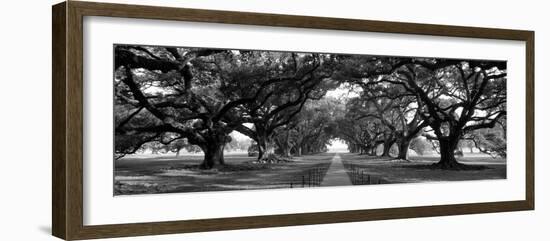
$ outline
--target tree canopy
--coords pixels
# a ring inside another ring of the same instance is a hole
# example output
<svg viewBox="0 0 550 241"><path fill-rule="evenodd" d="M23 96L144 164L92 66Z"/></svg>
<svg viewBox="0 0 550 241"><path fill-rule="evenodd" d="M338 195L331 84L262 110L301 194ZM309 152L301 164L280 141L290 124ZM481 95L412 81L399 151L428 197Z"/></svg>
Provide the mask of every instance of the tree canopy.
<svg viewBox="0 0 550 241"><path fill-rule="evenodd" d="M292 156L325 151L331 140L339 139L347 143L350 151L377 156L377 147L383 145L382 156L390 156L390 148L396 144L399 151L397 158L407 159L410 146L424 150L426 145L415 140L421 136L436 146L442 158L436 167L448 169L459 169L463 166L455 159L455 151L466 143L482 152L495 156L506 156L506 61L492 61L310 53L123 45L116 45L114 49L115 59L114 71L115 115L115 159L135 153L145 146L159 146L175 152L194 146L200 148L204 154L203 169L224 164L223 153L228 143L236 143L229 133L239 132L257 143L259 152L258 161L273 162ZM354 95L346 98L337 98L326 94L343 88Z"/></svg>

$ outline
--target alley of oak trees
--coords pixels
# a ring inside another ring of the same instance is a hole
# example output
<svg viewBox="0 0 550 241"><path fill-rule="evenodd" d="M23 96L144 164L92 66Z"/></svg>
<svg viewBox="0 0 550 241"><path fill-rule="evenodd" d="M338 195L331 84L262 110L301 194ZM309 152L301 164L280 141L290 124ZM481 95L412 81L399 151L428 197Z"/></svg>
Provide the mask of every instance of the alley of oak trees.
<svg viewBox="0 0 550 241"><path fill-rule="evenodd" d="M441 155L440 161L433 168L450 169L462 169L467 167L457 161L456 154L464 147L474 148L489 155L506 157L506 61L489 61L310 53L137 46L118 45L114 48L115 58L115 159L138 152L151 143L179 152L183 148L196 148L205 153L201 168L209 169L224 164L224 148L232 141L230 133L239 132L254 141L258 148L258 162L275 163L296 156L327 151L327 145L334 139L340 139L346 143L350 152L371 155L390 156L391 147L399 149L396 158L407 160L409 149L416 150L427 143ZM354 95L348 98L328 97L327 92L342 88L353 89ZM376 153L381 145L383 152Z"/></svg>

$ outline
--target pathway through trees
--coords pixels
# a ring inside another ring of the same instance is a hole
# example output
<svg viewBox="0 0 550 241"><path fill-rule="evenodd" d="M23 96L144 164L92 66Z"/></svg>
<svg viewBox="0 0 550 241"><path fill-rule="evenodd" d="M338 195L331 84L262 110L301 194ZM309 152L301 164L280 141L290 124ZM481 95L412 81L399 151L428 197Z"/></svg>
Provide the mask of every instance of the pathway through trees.
<svg viewBox="0 0 550 241"><path fill-rule="evenodd" d="M346 171L341 160L341 159L340 155L336 153L332 160L332 162L321 184L321 186L343 186L352 185L352 184Z"/></svg>

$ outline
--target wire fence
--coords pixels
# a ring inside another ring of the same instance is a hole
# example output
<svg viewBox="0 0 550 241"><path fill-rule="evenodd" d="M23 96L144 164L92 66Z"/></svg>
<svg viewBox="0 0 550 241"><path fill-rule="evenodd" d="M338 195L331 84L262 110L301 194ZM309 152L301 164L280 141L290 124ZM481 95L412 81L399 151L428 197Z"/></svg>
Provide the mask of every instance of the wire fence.
<svg viewBox="0 0 550 241"><path fill-rule="evenodd" d="M388 183L387 181L382 178L378 176L374 175L368 173L366 168L362 166L356 164L345 162L343 162L343 164L353 185L364 185L381 184Z"/></svg>
<svg viewBox="0 0 550 241"><path fill-rule="evenodd" d="M289 182L289 187L292 188L316 187L320 186L325 175L328 169L329 165L318 165L313 168L309 169L304 172L301 172L294 176L293 176Z"/></svg>
<svg viewBox="0 0 550 241"><path fill-rule="evenodd" d="M288 178L283 179L279 181L267 184L258 185L242 186L238 189L246 190L269 189L292 188L304 188L317 187L321 186L322 181L328 170L330 165L324 164L319 164L312 167L302 171L296 173Z"/></svg>

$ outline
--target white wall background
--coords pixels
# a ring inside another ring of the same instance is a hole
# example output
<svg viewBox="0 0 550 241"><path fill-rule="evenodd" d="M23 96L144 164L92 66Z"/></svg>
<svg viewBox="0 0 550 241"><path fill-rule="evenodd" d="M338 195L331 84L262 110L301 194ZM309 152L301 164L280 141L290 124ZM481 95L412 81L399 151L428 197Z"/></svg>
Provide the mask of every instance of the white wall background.
<svg viewBox="0 0 550 241"><path fill-rule="evenodd" d="M536 30L536 149L540 151L536 155L536 211L397 220L231 231L157 236L155 240L270 240L445 240L548 240L550 233L547 226L550 221L550 177L546 172L550 167L544 152L549 142L543 137L550 134L550 128L544 123L550 115L546 111L545 105L550 99L546 91L550 86L545 66L549 66L550 34L548 8L543 1L483 1L467 0L444 3L440 1L363 1L341 0L334 1L296 0L261 1L244 0L158 1L133 0L119 2L142 3L197 8L263 12L383 20ZM0 9L0 56L0 193L0 240L57 240L50 235L51 203L51 150L51 5L58 1L8 1ZM120 239L121 240L152 240L152 236Z"/></svg>

